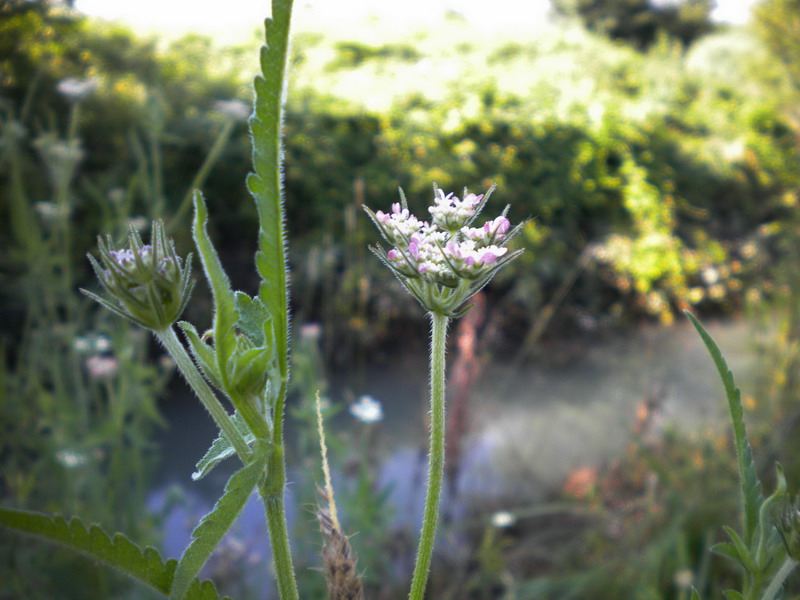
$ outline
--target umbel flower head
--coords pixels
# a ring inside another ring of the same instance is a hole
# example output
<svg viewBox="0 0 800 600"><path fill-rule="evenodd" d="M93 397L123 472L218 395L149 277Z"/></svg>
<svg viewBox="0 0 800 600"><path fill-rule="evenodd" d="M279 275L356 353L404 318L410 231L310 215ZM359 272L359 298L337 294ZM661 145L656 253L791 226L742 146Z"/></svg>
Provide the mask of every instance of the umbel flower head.
<svg viewBox="0 0 800 600"><path fill-rule="evenodd" d="M89 255L89 259L109 298L104 298L86 290L80 290L112 312L151 330L159 331L170 327L178 318L185 308L194 284L190 277L191 271L191 253L184 262L177 256L173 240L166 238L162 221L153 221L151 244L145 245L135 228L131 228L128 238L128 247L120 250L112 250L112 241L109 235L105 240L98 238L100 261Z"/></svg>
<svg viewBox="0 0 800 600"><path fill-rule="evenodd" d="M400 189L401 202L393 204L391 213L376 212L364 207L384 238L392 247L388 252L380 246L370 248L392 271L411 294L430 312L455 317L464 313L463 303L486 285L499 269L521 254L522 249L511 253L505 245L522 229L523 223L512 228L507 217L508 205L499 217L485 221L481 227L472 227L495 187L480 195L470 194L465 188L463 201L451 193L446 194L434 184L434 204L428 208L431 221L422 221L409 212L405 196Z"/></svg>

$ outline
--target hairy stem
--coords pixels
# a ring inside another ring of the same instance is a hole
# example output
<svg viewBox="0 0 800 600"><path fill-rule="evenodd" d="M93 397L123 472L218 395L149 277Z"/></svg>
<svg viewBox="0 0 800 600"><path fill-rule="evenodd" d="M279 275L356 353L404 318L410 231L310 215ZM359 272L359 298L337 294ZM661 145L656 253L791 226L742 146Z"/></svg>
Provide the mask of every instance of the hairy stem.
<svg viewBox="0 0 800 600"><path fill-rule="evenodd" d="M164 346L175 361L178 368L198 398L212 417L224 436L229 441L242 462L246 464L250 454L250 450L244 438L234 424L230 416L221 404L200 373L173 330L171 326L159 331L155 331L156 337Z"/></svg>
<svg viewBox="0 0 800 600"><path fill-rule="evenodd" d="M787 557L784 562L774 576L772 580L762 596L761 595L761 600L774 600L782 588L786 579L797 566L798 565L798 561L791 557Z"/></svg>
<svg viewBox="0 0 800 600"><path fill-rule="evenodd" d="M268 475L259 486L259 493L264 504L277 583L281 600L298 600L299 596L295 577L287 526L284 502L285 478L285 465L282 429L283 421L282 409L284 405L280 402L276 404L273 437L273 449L267 470ZM281 386L280 397L285 397L286 383Z"/></svg>
<svg viewBox="0 0 800 600"><path fill-rule="evenodd" d="M409 598L413 600L423 600L430 567L437 526L439 505L444 471L445 435L445 357L448 316L431 312L431 355L430 359L431 397L431 426L428 483L425 507L416 563Z"/></svg>

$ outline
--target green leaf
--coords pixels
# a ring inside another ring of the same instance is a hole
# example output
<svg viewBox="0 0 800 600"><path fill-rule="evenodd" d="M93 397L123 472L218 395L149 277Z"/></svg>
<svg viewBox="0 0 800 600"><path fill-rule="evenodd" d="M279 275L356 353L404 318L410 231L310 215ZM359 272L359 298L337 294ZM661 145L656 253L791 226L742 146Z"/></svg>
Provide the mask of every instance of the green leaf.
<svg viewBox="0 0 800 600"><path fill-rule="evenodd" d="M744 512L744 539L747 545L751 545L758 523L759 510L763 501L761 490L762 486L757 476L751 447L747 436L740 391L736 386L733 376L719 348L697 319L687 311L685 313L699 333L709 352L722 380L725 389L733 430L739 473Z"/></svg>
<svg viewBox="0 0 800 600"><path fill-rule="evenodd" d="M701 600L701 597L695 588L693 587L691 591L691 593L690 600Z"/></svg>
<svg viewBox="0 0 800 600"><path fill-rule="evenodd" d="M729 559L742 566L745 566L740 557L734 545L726 542L722 542L711 547L711 552Z"/></svg>
<svg viewBox="0 0 800 600"><path fill-rule="evenodd" d="M177 563L173 558L164 562L158 551L151 547L140 548L119 532L112 537L98 525L93 524L88 527L76 516L68 520L58 514L54 516L28 511L0 507L0 525L19 532L36 536L67 547L118 570L152 587L158 591L167 594L171 588ZM192 579L185 600L221 600L212 582Z"/></svg>
<svg viewBox="0 0 800 600"><path fill-rule="evenodd" d="M192 582L243 509L264 469L266 453L266 449L262 448L260 452L256 452L251 462L231 476L225 488L224 494L215 505L211 512L204 517L192 533L193 540L184 552L177 566L169 596L170 600L183 600Z"/></svg>
<svg viewBox="0 0 800 600"><path fill-rule="evenodd" d="M267 329L271 330L271 315L259 297L253 298L242 292L237 291L234 295L235 307L239 317L237 327L250 338L255 347L263 347L268 346L268 340Z"/></svg>
<svg viewBox="0 0 800 600"><path fill-rule="evenodd" d="M255 172L248 177L247 184L256 204L259 218L259 250L256 256L257 269L262 279L258 295L274 320L276 353L282 378L288 379L288 329L289 323L288 276L284 222L285 216L282 201L281 134L283 112L283 100L288 52L288 42L292 0L272 0L272 18L266 21L266 33L267 45L262 46L260 57L261 74L256 77L254 84L256 95L254 113L250 120L251 135L253 140L253 161Z"/></svg>
<svg viewBox="0 0 800 600"><path fill-rule="evenodd" d="M193 325L185 321L182 321L177 324L183 331L188 342L193 357L208 381L218 389L223 389L223 386L214 349L203 341Z"/></svg>
<svg viewBox="0 0 800 600"><path fill-rule="evenodd" d="M722 593L726 600L744 600L744 596L740 592L733 590L727 590Z"/></svg>
<svg viewBox="0 0 800 600"><path fill-rule="evenodd" d="M773 508L786 500L787 492L787 485L782 466L776 463L776 488L772 494L764 500L760 508L757 534L758 540L755 561L757 565L764 567L771 561L776 550L784 557L786 548L780 540L780 536L774 522Z"/></svg>
<svg viewBox="0 0 800 600"><path fill-rule="evenodd" d="M196 481L206 476L217 464L230 457L235 455L235 451L228 440L225 436L220 435L213 442L206 453L196 465L196 470L192 475L192 480ZM255 439L254 435L249 429L240 414L238 412L233 415L232 419L236 427L243 436L248 445L252 444Z"/></svg>
<svg viewBox="0 0 800 600"><path fill-rule="evenodd" d="M723 530L728 534L732 542L732 549L735 555L735 560L744 566L747 571L751 573L756 573L757 569L750 551L744 541L734 529L728 526L723 526Z"/></svg>
<svg viewBox="0 0 800 600"><path fill-rule="evenodd" d="M193 237L206 275L213 294L215 311L213 320L214 344L220 378L223 385L223 389L230 397L231 393L229 375L227 370L228 362L236 347L235 326L237 322L237 317L233 295L228 278L223 269L216 251L207 233L207 210L202 194L196 190L194 197L195 215L193 225Z"/></svg>

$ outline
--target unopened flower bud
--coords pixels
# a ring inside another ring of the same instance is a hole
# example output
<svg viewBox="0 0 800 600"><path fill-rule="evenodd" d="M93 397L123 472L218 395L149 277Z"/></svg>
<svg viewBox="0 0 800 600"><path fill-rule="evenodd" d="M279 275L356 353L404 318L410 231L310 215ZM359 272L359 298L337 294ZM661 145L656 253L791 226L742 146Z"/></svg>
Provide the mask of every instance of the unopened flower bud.
<svg viewBox="0 0 800 600"><path fill-rule="evenodd" d="M170 327L178 318L185 308L194 284L190 277L191 271L191 255L183 262L177 255L172 240L166 238L162 221L155 221L153 225L152 243L145 246L136 230L132 228L129 237L129 248L111 250L111 239L99 239L100 262L90 255L89 259L109 298L104 298L85 290L81 290L109 310L146 328L158 331Z"/></svg>

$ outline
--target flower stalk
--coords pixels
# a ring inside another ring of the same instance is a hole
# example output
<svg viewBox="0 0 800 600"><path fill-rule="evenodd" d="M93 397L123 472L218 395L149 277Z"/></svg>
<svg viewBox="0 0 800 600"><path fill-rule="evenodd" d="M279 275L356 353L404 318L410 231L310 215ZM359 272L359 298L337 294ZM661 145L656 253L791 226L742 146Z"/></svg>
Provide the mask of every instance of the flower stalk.
<svg viewBox="0 0 800 600"><path fill-rule="evenodd" d="M444 471L445 451L445 392L446 340L449 318L443 314L431 313L431 354L430 359L431 421L428 480L423 520L414 573L409 598L413 600L423 600L429 573L436 533Z"/></svg>
<svg viewBox="0 0 800 600"><path fill-rule="evenodd" d="M231 445L243 463L247 464L250 453L249 446L233 422L229 414L221 404L200 373L173 330L171 326L153 333L168 352L175 362L179 370L203 405L212 417L222 433Z"/></svg>
<svg viewBox="0 0 800 600"><path fill-rule="evenodd" d="M425 222L410 213L407 201L401 189L401 202L392 204L391 214L364 208L386 242L393 246L387 251L378 245L370 249L393 273L405 288L429 314L431 321L430 385L431 397L431 420L428 480L425 505L417 556L409 598L413 600L423 600L429 574L435 541L444 470L445 450L445 360L448 319L461 316L470 306L464 307L465 302L484 287L500 269L520 255L522 250L510 251L506 244L522 230L523 222L512 228L507 217L509 206L500 215L478 227L472 226L494 190L494 185L484 194L476 195L464 190L463 200L434 186L434 200L428 211L432 218Z"/></svg>

